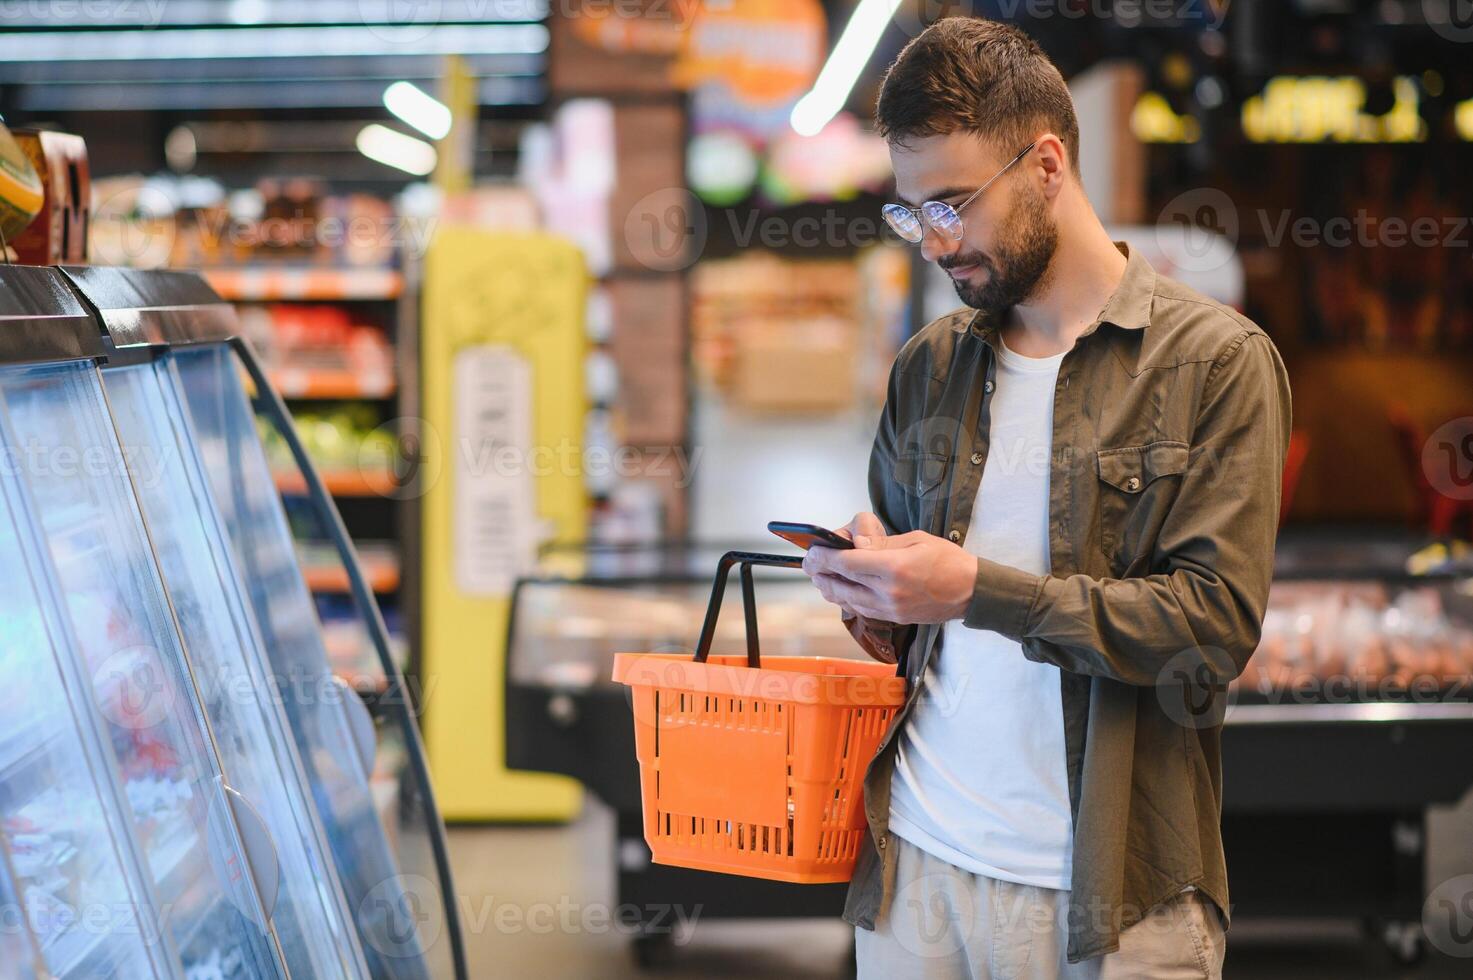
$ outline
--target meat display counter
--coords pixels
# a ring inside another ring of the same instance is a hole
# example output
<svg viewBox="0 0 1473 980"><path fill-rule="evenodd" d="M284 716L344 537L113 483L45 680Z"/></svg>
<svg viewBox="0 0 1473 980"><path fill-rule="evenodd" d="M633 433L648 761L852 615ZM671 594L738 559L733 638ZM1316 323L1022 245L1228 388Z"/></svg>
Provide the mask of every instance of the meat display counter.
<svg viewBox="0 0 1473 980"><path fill-rule="evenodd" d="M1408 549L1399 546L1327 555L1283 542L1262 640L1249 669L1211 708L1224 723L1225 838L1235 916L1356 917L1404 961L1420 956L1427 807L1458 802L1473 782L1473 576L1412 578L1400 570ZM507 660L506 741L509 767L573 775L615 811L617 901L637 906L702 905L702 918L838 916L845 887L794 885L653 865L643 838L638 777L628 696L610 680L614 652L693 652L720 546L694 548L600 550L549 555L540 574L519 581L514 592ZM791 655L865 657L843 628L836 613L799 574L772 572L757 578L757 605L764 648ZM671 937L663 924L650 921L634 947L641 961L657 956ZM742 649L740 616L720 620L715 648ZM1204 723L1184 714L1183 724Z"/></svg>
<svg viewBox="0 0 1473 980"><path fill-rule="evenodd" d="M1223 741L1224 789L1223 828L1235 916L1354 917L1404 964L1418 961L1424 953L1423 906L1434 883L1427 880L1428 808L1458 803L1473 789L1473 573L1409 576L1403 571L1409 547L1335 547L1329 556L1283 546L1260 645L1243 676L1228 690Z"/></svg>
<svg viewBox="0 0 1473 980"><path fill-rule="evenodd" d="M114 269L0 266L0 815L0 977L213 979L281 977L417 980L465 975L444 843L407 699L382 719L408 747L394 773L398 805L387 814L374 804L375 723L355 694L333 679L317 620L257 431L257 413L295 439L287 415L236 331L234 311L192 274ZM340 555L393 694L404 687L347 537L339 533ZM342 531L328 497L316 493L320 519ZM306 483L322 489L304 454L296 455Z"/></svg>

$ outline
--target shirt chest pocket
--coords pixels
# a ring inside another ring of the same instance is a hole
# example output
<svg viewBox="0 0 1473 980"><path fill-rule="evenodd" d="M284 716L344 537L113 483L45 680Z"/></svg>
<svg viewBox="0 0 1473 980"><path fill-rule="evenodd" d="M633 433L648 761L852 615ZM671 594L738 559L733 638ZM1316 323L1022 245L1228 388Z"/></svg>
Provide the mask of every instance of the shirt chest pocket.
<svg viewBox="0 0 1473 980"><path fill-rule="evenodd" d="M939 507L943 504L947 490L946 480L950 467L950 456L944 453L915 451L899 454L895 464L895 480L903 490L912 526L921 529L928 528Z"/></svg>
<svg viewBox="0 0 1473 980"><path fill-rule="evenodd" d="M1103 449L1096 451L1099 499L1100 548L1117 574L1122 573L1154 543L1179 490L1182 475L1187 469L1190 448L1185 442L1159 441L1145 445Z"/></svg>

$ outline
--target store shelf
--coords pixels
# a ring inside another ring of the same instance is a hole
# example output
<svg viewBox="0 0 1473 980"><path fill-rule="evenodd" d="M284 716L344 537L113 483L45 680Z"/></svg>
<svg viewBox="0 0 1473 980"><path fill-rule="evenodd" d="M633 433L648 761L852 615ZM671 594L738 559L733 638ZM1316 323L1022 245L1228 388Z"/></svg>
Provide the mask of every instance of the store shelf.
<svg viewBox="0 0 1473 980"><path fill-rule="evenodd" d="M319 593L337 592L346 593L350 588L347 572L341 565L311 565L303 564L303 572L309 590ZM371 559L360 556L364 574L372 591L380 595L394 592L400 585L400 572L397 561Z"/></svg>
<svg viewBox="0 0 1473 980"><path fill-rule="evenodd" d="M385 469L381 471L324 471L320 475L329 494L338 497L367 497L376 496L389 497L398 487L393 471ZM284 495L305 495L307 491L305 479L299 472L273 474L277 488Z"/></svg>
<svg viewBox="0 0 1473 980"><path fill-rule="evenodd" d="M392 397L397 389L392 376L361 377L350 371L300 370L282 368L270 371L271 384L283 398L303 400L311 399L332 400L365 399L382 399Z"/></svg>
<svg viewBox="0 0 1473 980"><path fill-rule="evenodd" d="M332 268L259 266L248 268L220 268L203 270L203 274L213 288L225 299L234 301L347 300L389 300L398 298L404 290L404 278L398 270L383 268Z"/></svg>

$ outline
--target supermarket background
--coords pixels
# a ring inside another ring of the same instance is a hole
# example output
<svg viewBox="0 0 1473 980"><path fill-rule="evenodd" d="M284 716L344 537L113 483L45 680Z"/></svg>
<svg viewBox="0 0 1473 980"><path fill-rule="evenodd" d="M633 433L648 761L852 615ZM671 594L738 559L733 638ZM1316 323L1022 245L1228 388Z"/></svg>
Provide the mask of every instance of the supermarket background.
<svg viewBox="0 0 1473 980"><path fill-rule="evenodd" d="M866 456L892 355L915 329L957 305L951 286L881 225L889 159L869 120L879 76L903 44L939 15L1011 18L1038 39L1067 77L1081 118L1083 178L1101 219L1166 273L1244 311L1271 333L1290 371L1295 407L1276 583L1263 641L1227 712L1225 825L1235 909L1228 977L1466 976L1473 958L1473 609L1473 492L1473 58L1473 26L1455 0L1027 0L550 0L21 0L0 3L0 113L11 128L61 131L85 138L87 170L69 192L91 202L86 238L92 264L198 270L237 314L343 519L383 618L402 683L380 667L366 616L284 438L264 419L259 428L332 666L376 719L373 807L406 869L399 893L435 976L462 954L472 976L844 976L851 951L838 888L777 885L653 866L643 842L626 698L609 680L613 651L691 649L719 552L731 547L784 550L763 528L772 518L837 525L864 508ZM0 822L18 889L65 907L86 883L64 791L0 768ZM757 589L767 650L857 657L831 610L790 573L773 572ZM448 842L451 878L417 851L436 834L396 717L418 718ZM250 974L228 929L193 949L190 979ZM132 779L170 835L170 776ZM51 971L71 921L54 915L31 925ZM15 754L27 720L0 715L0 764ZM717 642L739 649L741 617L723 618ZM0 650L0 677L20 677L19 646Z"/></svg>

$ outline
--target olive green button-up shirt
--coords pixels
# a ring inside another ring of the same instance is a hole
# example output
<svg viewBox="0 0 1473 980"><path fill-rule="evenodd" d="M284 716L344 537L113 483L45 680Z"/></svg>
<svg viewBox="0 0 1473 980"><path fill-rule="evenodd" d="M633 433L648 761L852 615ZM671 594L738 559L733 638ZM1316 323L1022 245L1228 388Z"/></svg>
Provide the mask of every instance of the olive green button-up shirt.
<svg viewBox="0 0 1473 980"><path fill-rule="evenodd" d="M1068 954L1071 963L1115 950L1120 931L1191 885L1228 913L1229 901L1220 823L1222 789L1220 739L1225 683L1241 671L1259 640L1271 576L1291 407L1286 372L1271 338L1241 314L1156 273L1141 255L1120 244L1128 267L1100 317L1062 359L1055 390L1049 488L1050 574L1037 575L979 558L975 592L963 622L1016 639L1026 658L1059 666L1074 839ZM874 510L892 534L921 529L959 543L966 533L988 451L989 409L995 382L998 323L965 309L930 323L897 356L870 461L869 487ZM849 629L874 658L902 664L910 692L866 772L865 807L871 834L861 851L846 903L845 919L867 929L890 908L895 875L887 820L897 739L923 687L918 681L940 644L940 625L896 625L859 617L848 620Z"/></svg>

